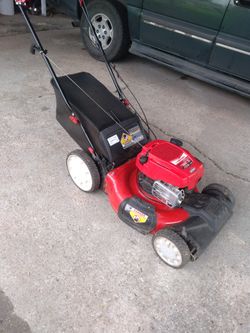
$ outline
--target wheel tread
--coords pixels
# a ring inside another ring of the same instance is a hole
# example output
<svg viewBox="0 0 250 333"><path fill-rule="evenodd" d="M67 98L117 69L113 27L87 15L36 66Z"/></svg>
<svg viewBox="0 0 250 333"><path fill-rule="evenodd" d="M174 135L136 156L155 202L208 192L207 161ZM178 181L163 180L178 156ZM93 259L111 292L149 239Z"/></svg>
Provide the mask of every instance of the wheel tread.
<svg viewBox="0 0 250 333"><path fill-rule="evenodd" d="M92 179L93 185L92 183L92 188L88 191L84 191L87 192L93 192L97 190L100 186L100 184L101 180L99 171L94 161L87 153L82 150L78 149L75 150L68 154L66 161L66 165L67 165L67 161L70 156L72 155L76 155L80 157L86 164L89 169Z"/></svg>
<svg viewBox="0 0 250 333"><path fill-rule="evenodd" d="M184 239L177 233L174 230L167 228L159 231L154 235L152 240L153 246L154 249L156 253L163 262L173 268L178 269L183 267L189 262L191 258L191 254L188 246ZM157 237L164 237L166 238L176 245L180 252L182 257L182 263L179 267L175 267L170 265L163 260L159 255L154 245L154 242Z"/></svg>

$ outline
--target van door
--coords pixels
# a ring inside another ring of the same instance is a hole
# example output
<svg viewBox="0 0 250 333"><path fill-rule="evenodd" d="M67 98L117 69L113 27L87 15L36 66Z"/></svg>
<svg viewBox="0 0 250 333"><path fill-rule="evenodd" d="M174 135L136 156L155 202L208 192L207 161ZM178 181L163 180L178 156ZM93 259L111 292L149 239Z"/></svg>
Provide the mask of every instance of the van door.
<svg viewBox="0 0 250 333"><path fill-rule="evenodd" d="M244 79L250 80L250 1L244 0L231 0L230 5L226 13L221 29L219 33L211 56L210 65L220 70Z"/></svg>
<svg viewBox="0 0 250 333"><path fill-rule="evenodd" d="M170 0L144 0L141 20L140 40L143 44L174 54L183 58L191 60L198 63L207 64L209 60L213 44L230 0Z"/></svg>

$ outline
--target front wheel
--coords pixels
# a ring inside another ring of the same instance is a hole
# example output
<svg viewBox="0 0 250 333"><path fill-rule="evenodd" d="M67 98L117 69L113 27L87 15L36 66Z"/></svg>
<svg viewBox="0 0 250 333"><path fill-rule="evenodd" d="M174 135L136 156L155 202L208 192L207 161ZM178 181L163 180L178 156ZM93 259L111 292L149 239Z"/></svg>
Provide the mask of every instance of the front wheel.
<svg viewBox="0 0 250 333"><path fill-rule="evenodd" d="M175 269L181 268L185 265L190 261L191 255L188 245L182 237L171 229L163 229L156 233L153 237L152 241L153 247L156 253L160 258L165 263Z"/></svg>
<svg viewBox="0 0 250 333"><path fill-rule="evenodd" d="M100 41L107 57L109 61L119 60L127 54L130 45L130 41L127 17L127 11L125 7L117 1L99 0L93 0L88 5L88 10L91 22ZM80 27L83 41L87 50L92 56L98 60L104 60L101 52L98 47L97 43L83 13L81 18Z"/></svg>
<svg viewBox="0 0 250 333"><path fill-rule="evenodd" d="M91 157L86 153L79 149L72 152L67 156L66 163L69 174L76 186L85 192L92 192L98 189L100 185L100 176L99 171L95 163Z"/></svg>

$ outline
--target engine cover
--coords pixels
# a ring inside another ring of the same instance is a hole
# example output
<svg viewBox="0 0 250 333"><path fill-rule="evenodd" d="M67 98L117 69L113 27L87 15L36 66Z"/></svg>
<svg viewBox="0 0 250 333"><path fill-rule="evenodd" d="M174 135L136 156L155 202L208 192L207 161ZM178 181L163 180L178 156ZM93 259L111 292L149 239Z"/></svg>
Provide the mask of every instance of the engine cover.
<svg viewBox="0 0 250 333"><path fill-rule="evenodd" d="M143 147L141 152L137 155L136 162L137 168L146 176L154 180L159 180L179 188L186 188L190 190L194 189L204 173L204 168L202 163L186 150L172 143L162 140L155 140L148 143Z"/></svg>

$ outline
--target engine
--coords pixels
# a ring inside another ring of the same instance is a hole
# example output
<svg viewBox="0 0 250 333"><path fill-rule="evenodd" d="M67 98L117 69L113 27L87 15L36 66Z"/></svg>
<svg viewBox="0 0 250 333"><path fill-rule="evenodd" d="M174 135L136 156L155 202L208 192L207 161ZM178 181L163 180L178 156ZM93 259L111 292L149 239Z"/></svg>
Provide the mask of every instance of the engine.
<svg viewBox="0 0 250 333"><path fill-rule="evenodd" d="M185 192L184 190L159 180L155 181L149 178L142 174L139 174L139 178L138 179L140 188L145 192L151 196L157 199L166 205L171 208L178 207L180 206L183 201L185 197Z"/></svg>
<svg viewBox="0 0 250 333"><path fill-rule="evenodd" d="M141 189L145 194L149 194L151 199L156 199L162 202L170 208L179 207L185 198L185 192L194 191L204 172L203 164L186 150L178 145L173 143L161 140L154 140L145 145L137 156L136 165L139 172L138 182Z"/></svg>
<svg viewBox="0 0 250 333"><path fill-rule="evenodd" d="M183 189L180 189L169 184L167 184L161 181L155 181L153 184L152 191L152 195L157 198L165 204L170 207L176 207L180 206L185 197L185 193Z"/></svg>
<svg viewBox="0 0 250 333"><path fill-rule="evenodd" d="M170 142L159 140L155 140L144 145L141 151L137 156L136 161L136 166L139 172L144 175L149 179L153 180L152 188L150 191L152 195L165 202L172 205L173 207L183 200L184 193L182 189L187 189L189 192L195 189L204 172L204 168L201 162L185 149Z"/></svg>

